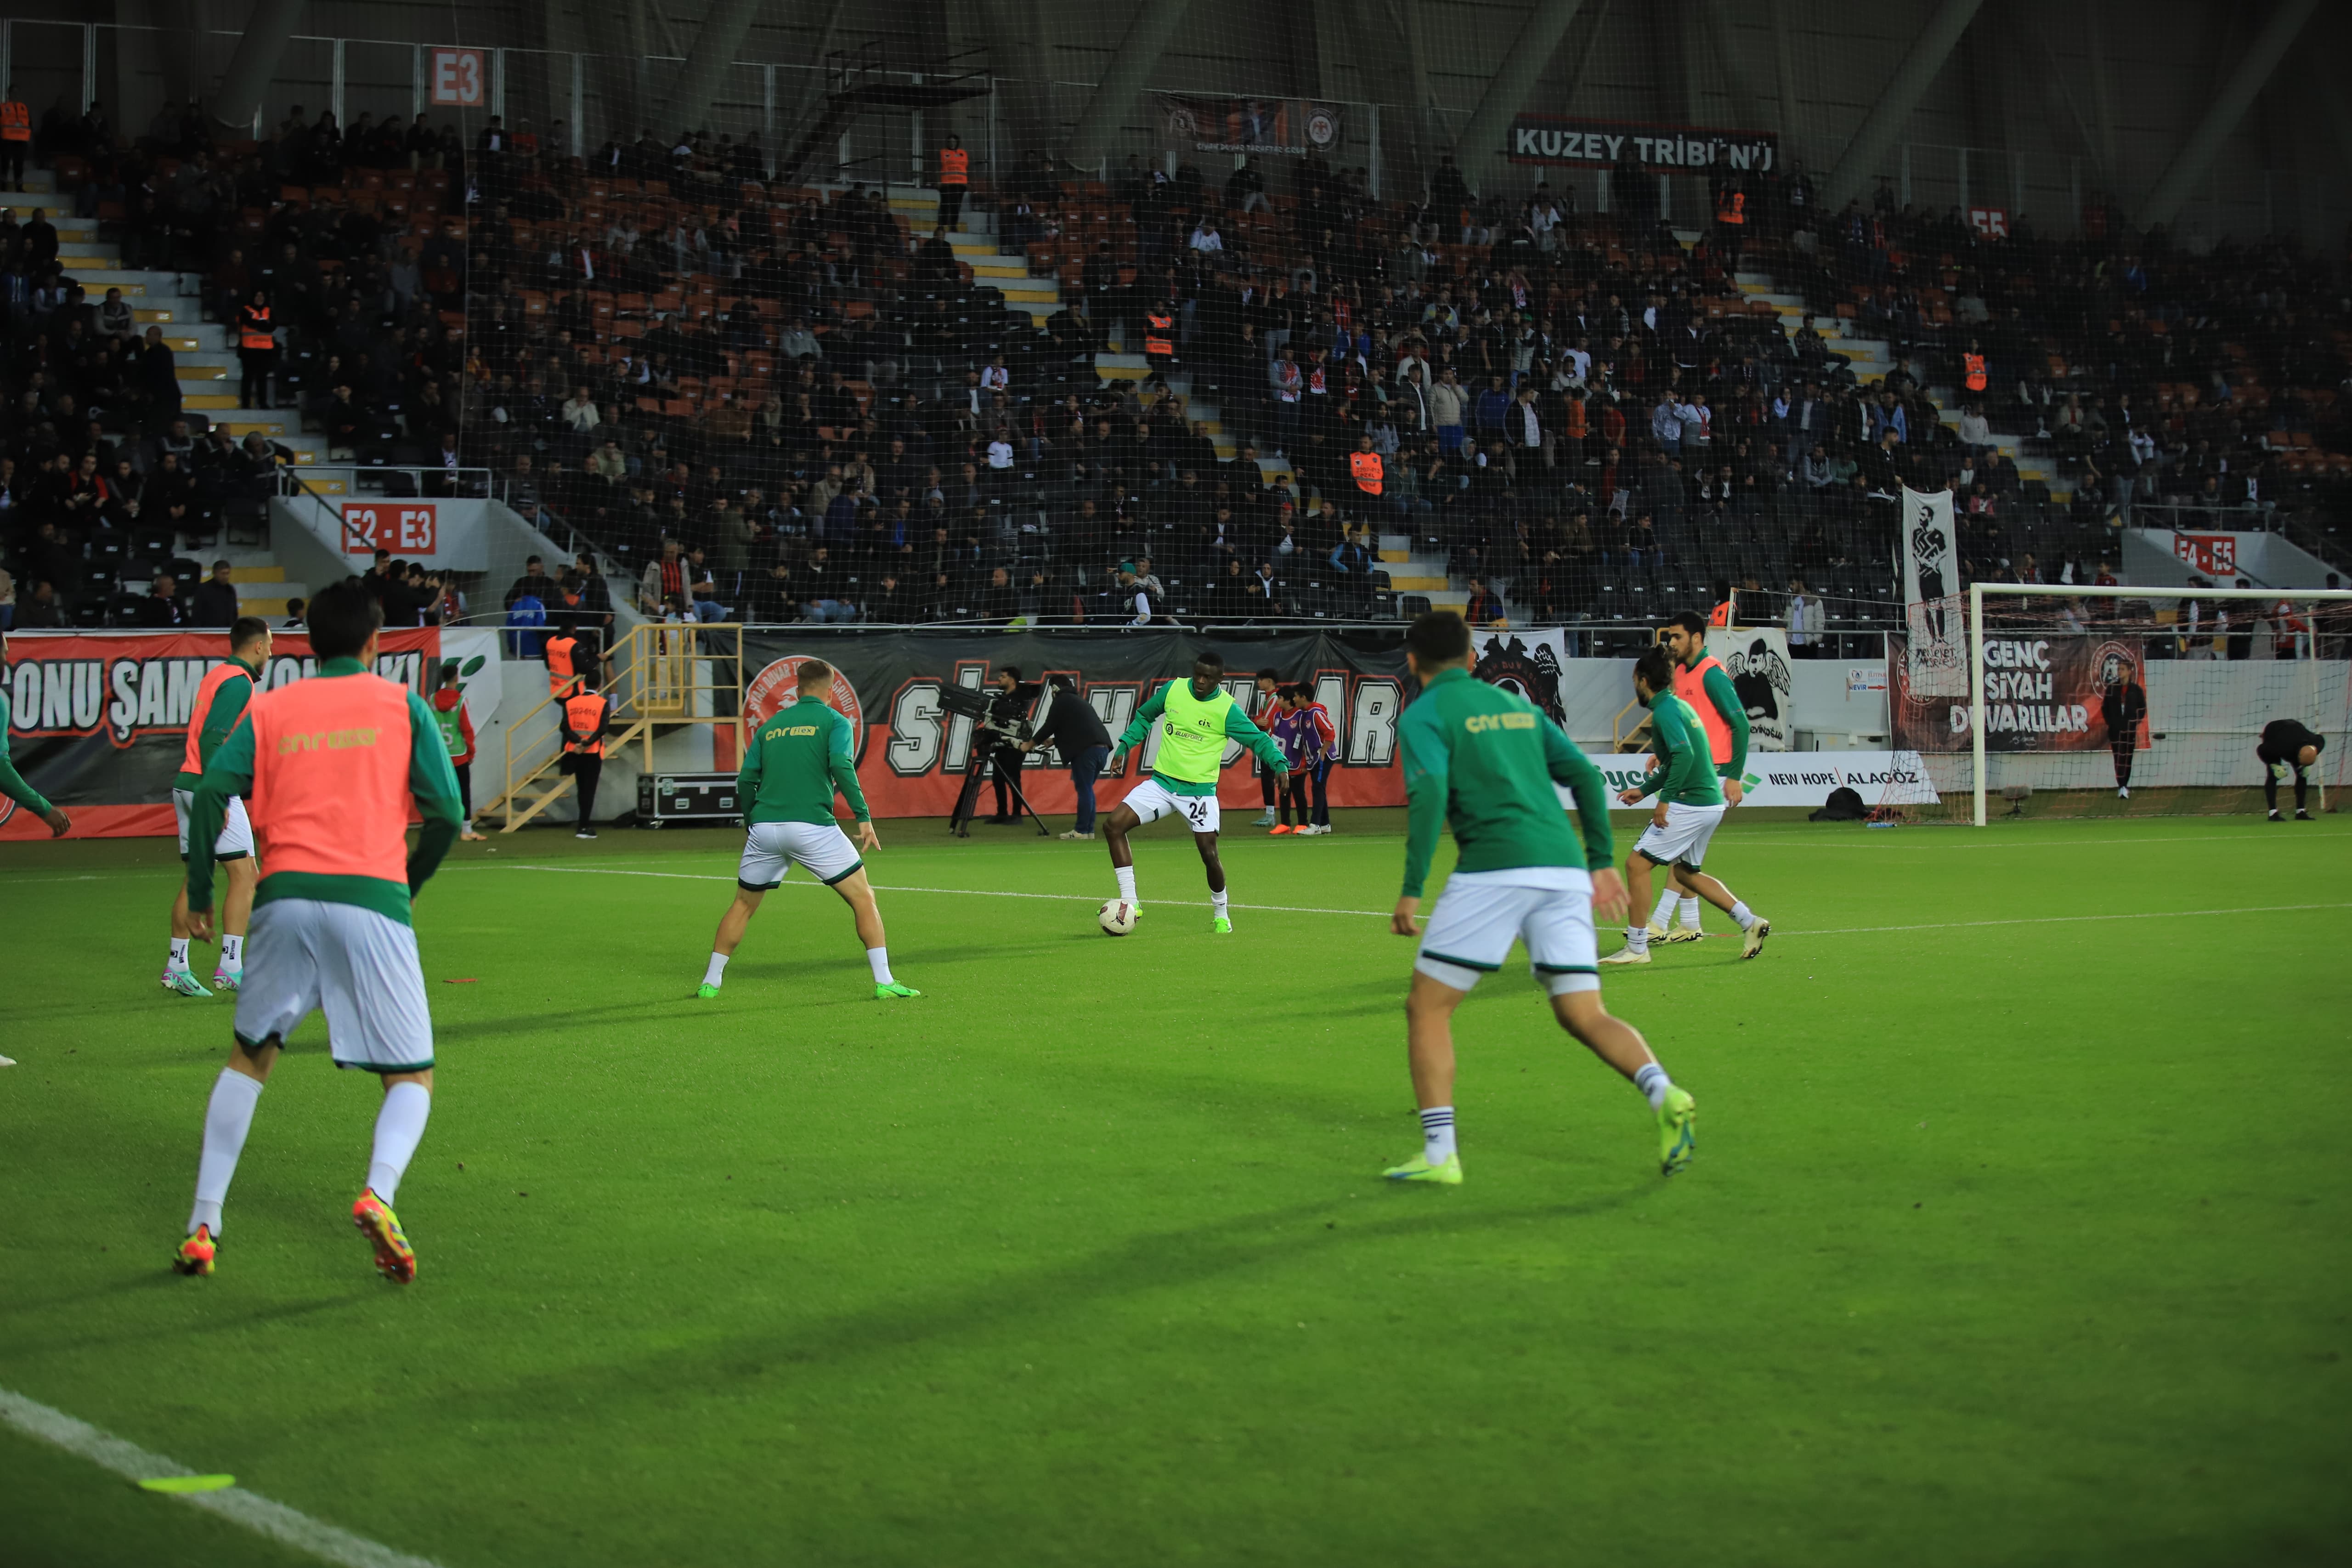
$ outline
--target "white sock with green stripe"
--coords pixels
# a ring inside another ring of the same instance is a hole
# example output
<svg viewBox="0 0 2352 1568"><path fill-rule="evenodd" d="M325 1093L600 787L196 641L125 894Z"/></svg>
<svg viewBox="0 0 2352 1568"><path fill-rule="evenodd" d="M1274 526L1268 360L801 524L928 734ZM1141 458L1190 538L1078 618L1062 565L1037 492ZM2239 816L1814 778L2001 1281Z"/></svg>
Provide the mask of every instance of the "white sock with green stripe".
<svg viewBox="0 0 2352 1568"><path fill-rule="evenodd" d="M1675 889L1670 885L1662 893L1649 922L1650 925L1662 928L1666 926L1675 910L1677 895Z"/></svg>
<svg viewBox="0 0 2352 1568"><path fill-rule="evenodd" d="M1680 922L1685 928L1696 931L1700 929L1701 921L1700 900L1695 896L1685 896L1680 899L1679 910Z"/></svg>
<svg viewBox="0 0 2352 1568"><path fill-rule="evenodd" d="M189 967L189 938L170 939L167 968L173 972L186 972Z"/></svg>
<svg viewBox="0 0 2352 1568"><path fill-rule="evenodd" d="M1454 1156L1456 1151L1454 1107L1445 1106L1422 1109L1419 1113L1424 1133L1424 1160L1431 1166L1441 1165Z"/></svg>
<svg viewBox="0 0 2352 1568"><path fill-rule="evenodd" d="M1638 1069L1633 1076L1633 1084L1647 1099L1654 1110L1662 1108L1673 1085L1664 1069L1654 1060Z"/></svg>
<svg viewBox="0 0 2352 1568"><path fill-rule="evenodd" d="M869 948L866 950L875 982L878 984L885 985L895 984L888 963L887 946Z"/></svg>

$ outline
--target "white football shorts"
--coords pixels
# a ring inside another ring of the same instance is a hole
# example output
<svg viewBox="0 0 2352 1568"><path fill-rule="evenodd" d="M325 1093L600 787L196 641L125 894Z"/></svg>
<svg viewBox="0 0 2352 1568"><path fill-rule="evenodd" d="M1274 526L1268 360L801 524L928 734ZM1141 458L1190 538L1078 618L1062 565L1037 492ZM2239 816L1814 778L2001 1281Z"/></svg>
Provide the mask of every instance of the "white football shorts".
<svg viewBox="0 0 2352 1568"><path fill-rule="evenodd" d="M1128 794L1122 803L1133 810L1142 825L1170 815L1181 815L1194 833L1215 833L1220 830L1221 815L1218 798L1213 794L1202 795L1179 795L1168 789L1154 777L1147 776Z"/></svg>
<svg viewBox="0 0 2352 1568"><path fill-rule="evenodd" d="M254 841L248 816L240 797L231 796L227 800L223 826L215 841L215 860L225 861L250 857L254 851ZM194 792L174 787L171 794L176 820L179 856L184 861L188 855L190 816Z"/></svg>
<svg viewBox="0 0 2352 1568"><path fill-rule="evenodd" d="M1700 870L1710 838L1728 808L1727 805L1694 805L1668 802L1666 826L1662 828L1653 824L1644 830L1634 848L1656 865L1677 863L1692 870Z"/></svg>
<svg viewBox="0 0 2352 1568"><path fill-rule="evenodd" d="M1597 944L1591 912L1591 883L1588 872L1571 867L1536 867L1482 872L1456 872L1450 878L1426 923L1414 969L1455 990L1471 990L1484 974L1500 971L1516 940L1525 942L1532 972L1553 994L1598 989Z"/></svg>
<svg viewBox="0 0 2352 1568"><path fill-rule="evenodd" d="M277 1036L282 1043L314 1011L324 1011L331 1057L337 1066L383 1073L427 1070L434 1065L433 1036L415 931L405 923L356 904L285 898L258 904L253 911L233 1027L238 1039L251 1047Z"/></svg>
<svg viewBox="0 0 2352 1568"><path fill-rule="evenodd" d="M829 887L860 869L863 862L853 841L836 824L788 821L751 825L739 868L739 886L750 890L768 890L780 885L795 861Z"/></svg>

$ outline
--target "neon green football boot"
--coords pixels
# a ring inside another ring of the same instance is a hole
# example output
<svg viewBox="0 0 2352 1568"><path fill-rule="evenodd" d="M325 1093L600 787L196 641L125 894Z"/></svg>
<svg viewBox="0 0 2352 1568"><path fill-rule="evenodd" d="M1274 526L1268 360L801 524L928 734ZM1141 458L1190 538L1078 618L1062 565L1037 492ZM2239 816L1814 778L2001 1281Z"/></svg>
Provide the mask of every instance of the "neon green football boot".
<svg viewBox="0 0 2352 1568"><path fill-rule="evenodd" d="M1437 1165L1429 1164L1424 1152L1414 1156L1403 1163L1383 1172L1384 1178L1396 1181L1433 1183L1444 1184L1460 1184L1463 1180L1462 1165L1457 1152Z"/></svg>
<svg viewBox="0 0 2352 1568"><path fill-rule="evenodd" d="M919 998L922 994L918 990L895 982L886 984L877 983L874 993L875 1000L885 1001L900 998Z"/></svg>
<svg viewBox="0 0 2352 1568"><path fill-rule="evenodd" d="M1213 917L1213 934L1231 934L1233 931L1232 923L1227 916L1220 916Z"/></svg>
<svg viewBox="0 0 2352 1568"><path fill-rule="evenodd" d="M707 982L698 986L697 995L698 999L716 999L719 994L719 986Z"/></svg>
<svg viewBox="0 0 2352 1568"><path fill-rule="evenodd" d="M1660 1136L1662 1174L1671 1176L1686 1168L1695 1151L1696 1104L1693 1096L1679 1087L1669 1087L1664 1102L1655 1112Z"/></svg>

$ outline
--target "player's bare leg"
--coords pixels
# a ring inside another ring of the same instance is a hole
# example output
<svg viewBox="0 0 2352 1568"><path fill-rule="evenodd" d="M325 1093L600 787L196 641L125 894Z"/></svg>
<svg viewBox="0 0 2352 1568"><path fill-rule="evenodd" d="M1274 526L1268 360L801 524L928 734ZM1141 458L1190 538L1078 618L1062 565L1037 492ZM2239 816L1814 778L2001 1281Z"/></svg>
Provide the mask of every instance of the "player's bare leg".
<svg viewBox="0 0 2352 1568"><path fill-rule="evenodd" d="M1759 952L1769 931L1769 922L1756 915L1718 879L1694 868L1677 864L1673 869L1676 879L1698 897L1730 915L1743 931L1743 958L1752 958Z"/></svg>
<svg viewBox="0 0 2352 1568"><path fill-rule="evenodd" d="M1213 931L1223 934L1231 934L1226 878L1219 856L1219 836L1215 832L1197 832L1193 834L1196 848L1202 861L1213 904Z"/></svg>
<svg viewBox="0 0 2352 1568"><path fill-rule="evenodd" d="M1654 863L1638 848L1629 854L1625 866L1625 880L1631 921L1645 921L1651 896L1651 872ZM1628 921L1624 949L1599 960L1603 964L1643 964L1650 963L1649 945L1650 933L1646 923L1638 924Z"/></svg>
<svg viewBox="0 0 2352 1568"><path fill-rule="evenodd" d="M872 971L877 999L891 999L919 996L920 993L896 982L889 969L885 928L876 898L863 867L831 885L852 910L858 936L865 948Z"/></svg>
<svg viewBox="0 0 2352 1568"><path fill-rule="evenodd" d="M1696 1102L1688 1093L1674 1085L1636 1028L1607 1012L1598 988L1554 993L1552 999L1554 1012L1562 1027L1641 1090L1651 1104L1660 1127L1662 1172L1669 1176L1686 1167L1695 1145Z"/></svg>

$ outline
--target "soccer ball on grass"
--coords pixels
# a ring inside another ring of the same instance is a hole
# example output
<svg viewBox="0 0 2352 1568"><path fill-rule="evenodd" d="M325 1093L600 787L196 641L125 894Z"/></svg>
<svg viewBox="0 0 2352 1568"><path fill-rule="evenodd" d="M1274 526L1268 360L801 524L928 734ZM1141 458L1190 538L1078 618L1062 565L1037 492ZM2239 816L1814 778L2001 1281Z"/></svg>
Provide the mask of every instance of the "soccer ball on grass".
<svg viewBox="0 0 2352 1568"><path fill-rule="evenodd" d="M1102 904L1098 910L1098 924L1107 935L1117 937L1128 935L1134 930L1139 912L1133 902L1123 900L1112 900Z"/></svg>

